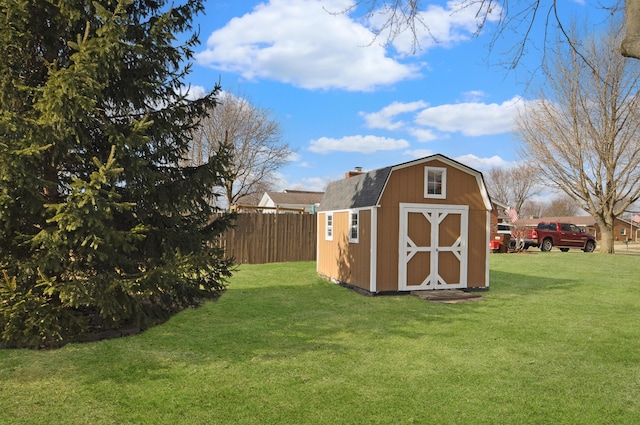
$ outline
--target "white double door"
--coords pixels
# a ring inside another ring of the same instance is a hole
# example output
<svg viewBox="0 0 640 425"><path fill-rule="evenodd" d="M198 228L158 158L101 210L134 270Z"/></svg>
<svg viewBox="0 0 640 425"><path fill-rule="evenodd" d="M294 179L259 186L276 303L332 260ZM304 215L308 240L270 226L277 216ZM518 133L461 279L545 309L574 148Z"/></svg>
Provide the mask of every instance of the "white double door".
<svg viewBox="0 0 640 425"><path fill-rule="evenodd" d="M466 288L467 284L468 230L468 205L440 205L412 204L400 203L399 272L398 290L420 290Z"/></svg>

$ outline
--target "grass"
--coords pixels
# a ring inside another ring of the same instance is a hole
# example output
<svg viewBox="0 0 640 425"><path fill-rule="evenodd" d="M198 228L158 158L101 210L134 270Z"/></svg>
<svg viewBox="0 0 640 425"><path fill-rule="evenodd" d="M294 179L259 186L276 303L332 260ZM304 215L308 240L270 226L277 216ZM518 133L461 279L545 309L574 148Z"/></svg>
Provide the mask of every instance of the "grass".
<svg viewBox="0 0 640 425"><path fill-rule="evenodd" d="M72 344L55 351L0 350L0 424L407 424L414 423L477 424L636 424L640 414L640 256L558 253L496 254L491 256L491 290L485 294L487 301L458 304L435 304L409 296L366 297L316 277L314 263L300 263L242 266L220 300L180 314L164 324L133 337L85 344Z"/></svg>

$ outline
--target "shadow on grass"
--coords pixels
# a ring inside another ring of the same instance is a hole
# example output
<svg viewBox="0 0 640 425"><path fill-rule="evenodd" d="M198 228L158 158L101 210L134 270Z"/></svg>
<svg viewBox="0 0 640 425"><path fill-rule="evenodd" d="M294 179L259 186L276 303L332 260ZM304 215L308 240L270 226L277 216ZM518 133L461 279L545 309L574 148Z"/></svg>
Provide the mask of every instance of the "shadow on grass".
<svg viewBox="0 0 640 425"><path fill-rule="evenodd" d="M407 340L455 337L454 329L475 318L479 304L455 305L435 304L410 296L365 297L348 289L323 281L308 287L295 286L230 290L220 301L209 303L199 309L187 310L163 324L137 336L67 348L83 352L83 381L90 382L112 381L120 384L134 383L138 380L160 380L170 378L173 368L190 368L194 370L213 363L238 364L252 364L256 362L278 362L303 356L338 357L349 359L367 354L367 347L389 344L388 350L396 349L392 344Z"/></svg>
<svg viewBox="0 0 640 425"><path fill-rule="evenodd" d="M408 295L365 296L316 276L310 266L294 267L291 274L283 275L288 266L273 266L265 272L252 273L261 269L251 269L217 301L208 303L199 308L186 310L163 324L136 336L87 344L73 344L60 350L60 355L71 352L69 358L81 372L75 375L88 383L111 381L117 383L133 383L140 381L170 380L174 374L220 363L230 365L281 362L303 356L336 357L350 359L365 355L373 347L388 347L387 351L395 350L395 344L418 340L430 344L434 342L457 344L459 335L468 332L470 327L480 330L486 320L496 320L493 315L508 301L570 289L580 282L572 279L562 279L491 270L491 289L483 295L488 300L457 304L433 303Z"/></svg>
<svg viewBox="0 0 640 425"><path fill-rule="evenodd" d="M542 274L535 275L530 273L516 273L492 270L490 273L490 293L494 293L500 295L511 295L526 296L535 293L548 292L554 290L566 290L576 286L580 283L578 279L570 279L554 277Z"/></svg>
<svg viewBox="0 0 640 425"><path fill-rule="evenodd" d="M319 353L346 356L355 355L358 347L374 344L389 344L391 340L431 338L447 335L455 339L456 330L471 322L483 320L479 312L486 311L489 301L454 304L433 303L408 295L367 297L323 280L312 287L285 286L231 290L217 303L209 303L199 310L187 311L167 323L140 336L139 343L147 349L166 353L174 350L190 354L194 361L214 361L238 362L292 358L310 353Z"/></svg>

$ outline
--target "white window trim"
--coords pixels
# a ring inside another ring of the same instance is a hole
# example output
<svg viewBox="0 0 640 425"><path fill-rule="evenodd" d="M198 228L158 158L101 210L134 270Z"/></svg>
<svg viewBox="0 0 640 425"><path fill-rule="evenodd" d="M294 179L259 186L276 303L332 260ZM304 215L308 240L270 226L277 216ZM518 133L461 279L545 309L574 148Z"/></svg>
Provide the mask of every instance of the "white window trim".
<svg viewBox="0 0 640 425"><path fill-rule="evenodd" d="M360 224L359 215L359 211L355 210L357 211L350 211L349 216L349 243L359 243L359 228ZM356 237L354 239L352 236L352 231L355 226L356 233ZM352 223L352 219L355 214L356 218L356 225L354 226Z"/></svg>
<svg viewBox="0 0 640 425"><path fill-rule="evenodd" d="M447 181L446 174L447 169L443 167L435 167L425 166L424 171L424 197L434 199L446 199L446 185ZM441 193L439 194L428 194L428 175L430 171L435 172L442 172Z"/></svg>
<svg viewBox="0 0 640 425"><path fill-rule="evenodd" d="M325 240L330 241L334 240L333 239L334 221L333 213L328 213L326 214L325 223Z"/></svg>

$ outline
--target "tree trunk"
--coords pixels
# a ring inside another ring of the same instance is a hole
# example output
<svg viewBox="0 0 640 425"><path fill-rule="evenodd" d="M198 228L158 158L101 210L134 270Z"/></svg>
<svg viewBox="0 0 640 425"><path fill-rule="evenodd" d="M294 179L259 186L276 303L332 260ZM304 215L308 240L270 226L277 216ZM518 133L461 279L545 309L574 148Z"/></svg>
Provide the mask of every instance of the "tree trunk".
<svg viewBox="0 0 640 425"><path fill-rule="evenodd" d="M640 59L640 0L626 0L626 8L625 12L626 16L626 32L625 37L621 44L621 52L623 56Z"/></svg>
<svg viewBox="0 0 640 425"><path fill-rule="evenodd" d="M236 176L227 175L224 179L223 185L224 189L225 200L227 204L226 208L229 209L233 205L237 204L241 197L239 197L237 192L234 194L234 183L236 180Z"/></svg>
<svg viewBox="0 0 640 425"><path fill-rule="evenodd" d="M601 232L600 248L600 252L604 254L615 254L614 248L614 244L613 229L610 229L605 226L600 226Z"/></svg>
<svg viewBox="0 0 640 425"><path fill-rule="evenodd" d="M60 201L59 184L58 171L54 164L51 153L47 153L45 162L44 167L44 180L43 184L42 193L49 204L50 203L57 203Z"/></svg>

